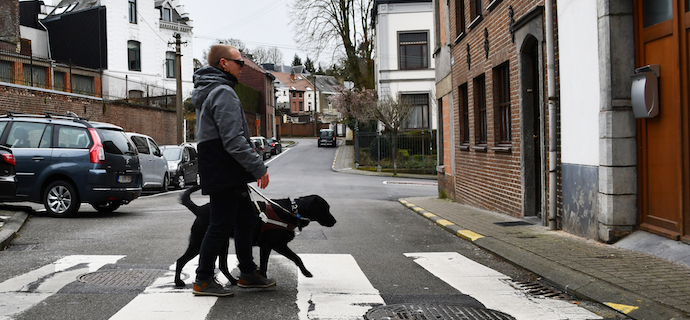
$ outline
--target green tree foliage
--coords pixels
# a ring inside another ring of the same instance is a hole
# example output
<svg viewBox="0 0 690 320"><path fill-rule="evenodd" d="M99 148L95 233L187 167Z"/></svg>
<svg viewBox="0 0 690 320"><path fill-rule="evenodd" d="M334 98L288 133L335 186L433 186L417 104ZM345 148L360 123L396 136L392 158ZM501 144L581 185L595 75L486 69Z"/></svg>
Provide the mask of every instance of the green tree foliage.
<svg viewBox="0 0 690 320"><path fill-rule="evenodd" d="M296 53L294 57L291 65L294 66L298 66L302 65L302 62L300 57L299 57Z"/></svg>

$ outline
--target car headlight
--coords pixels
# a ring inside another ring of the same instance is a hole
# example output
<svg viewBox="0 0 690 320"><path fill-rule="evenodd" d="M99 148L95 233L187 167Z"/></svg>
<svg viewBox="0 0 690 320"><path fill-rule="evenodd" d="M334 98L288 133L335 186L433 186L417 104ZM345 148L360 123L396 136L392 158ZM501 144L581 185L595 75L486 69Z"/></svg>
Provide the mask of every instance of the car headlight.
<svg viewBox="0 0 690 320"><path fill-rule="evenodd" d="M178 164L173 162L174 163L168 163L168 171L172 172L176 172L178 167Z"/></svg>

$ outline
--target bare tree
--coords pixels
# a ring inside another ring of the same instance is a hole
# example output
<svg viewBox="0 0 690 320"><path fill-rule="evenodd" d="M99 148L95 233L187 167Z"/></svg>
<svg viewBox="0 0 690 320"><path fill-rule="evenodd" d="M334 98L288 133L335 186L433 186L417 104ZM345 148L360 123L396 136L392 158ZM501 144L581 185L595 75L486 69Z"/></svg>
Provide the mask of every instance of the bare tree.
<svg viewBox="0 0 690 320"><path fill-rule="evenodd" d="M374 0L294 0L291 6L291 13L294 18L291 22L297 32L296 41L318 58L320 54L329 49L334 48L344 53L347 72L357 87L374 88L373 75L373 62L372 58L373 42L373 32L371 22L371 14L374 4Z"/></svg>
<svg viewBox="0 0 690 320"><path fill-rule="evenodd" d="M410 101L399 96L395 98L388 95L377 100L373 89L362 89L354 88L352 91L342 86L337 88L337 94L331 97L331 102L344 116L355 118L361 121L377 120L392 134L392 156L394 172L397 176L397 135L407 123L414 109Z"/></svg>
<svg viewBox="0 0 690 320"><path fill-rule="evenodd" d="M283 63L283 54L278 48L274 46L267 49L267 63L272 63L276 65L282 65Z"/></svg>
<svg viewBox="0 0 690 320"><path fill-rule="evenodd" d="M260 65L262 64L271 63L277 65L282 65L282 53L276 46L267 48L262 46L258 46L251 52L254 62Z"/></svg>

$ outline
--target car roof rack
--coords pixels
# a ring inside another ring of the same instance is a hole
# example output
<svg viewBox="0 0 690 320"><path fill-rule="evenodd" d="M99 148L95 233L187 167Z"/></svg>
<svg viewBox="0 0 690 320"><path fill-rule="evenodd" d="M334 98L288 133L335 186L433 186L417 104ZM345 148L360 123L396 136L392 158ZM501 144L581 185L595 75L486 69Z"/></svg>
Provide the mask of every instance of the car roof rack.
<svg viewBox="0 0 690 320"><path fill-rule="evenodd" d="M64 114L60 114L52 112L47 112L43 115L25 113L14 111L6 111L6 115L0 115L0 117L5 117L5 118L21 116L21 117L40 118L63 119L69 120L73 120L82 123L90 120L89 118L81 117L72 111L68 111Z"/></svg>

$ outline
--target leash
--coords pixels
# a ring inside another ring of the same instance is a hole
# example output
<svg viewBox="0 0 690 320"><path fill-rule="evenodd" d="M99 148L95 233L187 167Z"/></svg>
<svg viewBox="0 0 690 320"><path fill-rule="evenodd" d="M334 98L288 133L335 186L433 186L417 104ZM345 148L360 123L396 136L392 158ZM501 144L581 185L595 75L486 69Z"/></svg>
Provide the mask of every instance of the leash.
<svg viewBox="0 0 690 320"><path fill-rule="evenodd" d="M311 220L302 216L297 212L298 207L295 201L290 198L292 211L284 208L260 192L252 186L248 184L247 186L255 193L263 198L274 207L276 207L287 213L300 220L310 221ZM270 219L266 215L260 208L257 201L253 200L254 203L260 213L260 216L263 221L282 226L284 223Z"/></svg>

